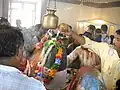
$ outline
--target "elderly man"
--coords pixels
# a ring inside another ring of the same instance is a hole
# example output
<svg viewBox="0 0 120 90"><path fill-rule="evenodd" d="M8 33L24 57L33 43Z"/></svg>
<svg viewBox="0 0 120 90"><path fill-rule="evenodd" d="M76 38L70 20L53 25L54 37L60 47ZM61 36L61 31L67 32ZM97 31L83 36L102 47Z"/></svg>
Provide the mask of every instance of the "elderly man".
<svg viewBox="0 0 120 90"><path fill-rule="evenodd" d="M21 72L17 69L20 67L20 63L25 62L23 61L22 60L22 50L23 44L24 42L22 33L20 31L13 27L4 25L0 25L0 65L1 63L0 68L0 90L45 90L45 88L41 82L36 80L32 78L30 78L26 76Z"/></svg>

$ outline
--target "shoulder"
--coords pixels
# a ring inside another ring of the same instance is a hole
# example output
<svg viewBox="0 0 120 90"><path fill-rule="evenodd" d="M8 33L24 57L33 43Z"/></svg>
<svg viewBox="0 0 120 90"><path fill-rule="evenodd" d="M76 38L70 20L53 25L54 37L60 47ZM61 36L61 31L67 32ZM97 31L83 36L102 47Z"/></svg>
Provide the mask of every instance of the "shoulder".
<svg viewBox="0 0 120 90"><path fill-rule="evenodd" d="M110 48L109 44L108 43L100 42L91 41L87 41L87 43L83 45L84 47L91 48L95 48L102 49L106 49Z"/></svg>
<svg viewBox="0 0 120 90"><path fill-rule="evenodd" d="M23 74L19 74L18 78L16 78L16 83L21 82L20 87L21 88L25 88L25 90L46 90L42 82L41 82L37 80L32 77L29 77ZM14 77L13 78L14 80Z"/></svg>
<svg viewBox="0 0 120 90"><path fill-rule="evenodd" d="M9 72L7 73L12 72L20 72L17 68L11 67L10 66L0 65L0 72Z"/></svg>
<svg viewBox="0 0 120 90"><path fill-rule="evenodd" d="M80 51L81 50L81 46L77 46L73 51L74 52Z"/></svg>
<svg viewBox="0 0 120 90"><path fill-rule="evenodd" d="M28 77L28 81L27 79L26 82L30 89L33 90L31 89L36 90L46 90L42 82L39 81L31 77ZM28 85L28 84L29 84L30 85Z"/></svg>
<svg viewBox="0 0 120 90"><path fill-rule="evenodd" d="M8 88L14 84L15 85L11 88L16 88L16 90L18 90L18 88L20 88L22 89L20 90L24 90L22 88L23 88L26 90L46 90L42 82L39 81L33 78L27 76L23 74L17 69L13 67L6 66L2 65L0 65L0 80L3 81L2 83L1 81L1 84L4 88L4 86ZM9 82L9 84L4 85L4 81L4 79L6 83Z"/></svg>

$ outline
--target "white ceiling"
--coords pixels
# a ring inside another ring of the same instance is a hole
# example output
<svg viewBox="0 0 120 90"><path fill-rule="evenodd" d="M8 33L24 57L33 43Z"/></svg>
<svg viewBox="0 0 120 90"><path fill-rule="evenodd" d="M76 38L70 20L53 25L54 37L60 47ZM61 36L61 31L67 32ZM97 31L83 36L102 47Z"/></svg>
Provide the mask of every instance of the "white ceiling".
<svg viewBox="0 0 120 90"><path fill-rule="evenodd" d="M77 0L80 1L90 2L101 3L106 3L111 2L120 1L120 0Z"/></svg>
<svg viewBox="0 0 120 90"><path fill-rule="evenodd" d="M120 0L57 0L58 2L62 2L75 4L80 5L82 3L84 4L82 5L93 7L99 8L103 8L116 7L120 7ZM54 1L56 0L53 0ZM50 1L51 1L51 0L50 0Z"/></svg>
<svg viewBox="0 0 120 90"><path fill-rule="evenodd" d="M10 0L13 1L17 1L28 2L37 2L41 0Z"/></svg>
<svg viewBox="0 0 120 90"><path fill-rule="evenodd" d="M67 2L72 1L74 1L72 2L76 1L89 2L102 3L106 3L111 2L120 1L120 0L55 0L58 1L69 1Z"/></svg>

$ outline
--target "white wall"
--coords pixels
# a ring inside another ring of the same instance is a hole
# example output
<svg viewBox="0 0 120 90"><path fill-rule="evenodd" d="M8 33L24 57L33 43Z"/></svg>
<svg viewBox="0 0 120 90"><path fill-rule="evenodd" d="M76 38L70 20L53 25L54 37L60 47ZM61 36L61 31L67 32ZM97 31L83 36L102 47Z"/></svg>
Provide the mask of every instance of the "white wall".
<svg viewBox="0 0 120 90"><path fill-rule="evenodd" d="M114 8L106 8L102 9L102 18L105 20L107 20L113 23L120 24L120 7L116 7Z"/></svg>
<svg viewBox="0 0 120 90"><path fill-rule="evenodd" d="M62 22L67 23L73 26L74 28L76 24L76 21L85 20L97 18L101 17L100 16L100 9L93 8L91 7L87 7L82 5L78 5L65 3L57 2L57 10L56 14L59 16L60 22L61 23Z"/></svg>
<svg viewBox="0 0 120 90"><path fill-rule="evenodd" d="M86 20L91 19L100 18L104 20L118 24L120 24L120 7L112 8L105 8L103 9L99 8L101 9L97 8L89 7L81 5L69 4L67 3L57 2L57 10L56 14L59 16L60 22L60 23L62 22L67 23L73 26L74 28L76 25L76 21Z"/></svg>
<svg viewBox="0 0 120 90"><path fill-rule="evenodd" d="M37 2L36 7L36 17L35 24L39 24L40 23L41 15L41 0Z"/></svg>

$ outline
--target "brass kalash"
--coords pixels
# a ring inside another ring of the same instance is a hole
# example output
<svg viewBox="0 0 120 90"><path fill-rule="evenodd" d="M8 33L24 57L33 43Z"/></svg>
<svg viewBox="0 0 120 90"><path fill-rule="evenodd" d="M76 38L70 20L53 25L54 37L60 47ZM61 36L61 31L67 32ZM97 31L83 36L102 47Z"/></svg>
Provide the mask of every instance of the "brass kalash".
<svg viewBox="0 0 120 90"><path fill-rule="evenodd" d="M56 29L58 25L58 20L59 20L58 16L55 15L56 9L56 0L54 0L54 8L50 8L51 0L49 0L48 5L47 11L48 13L47 14L43 16L42 24L43 28L48 29Z"/></svg>

